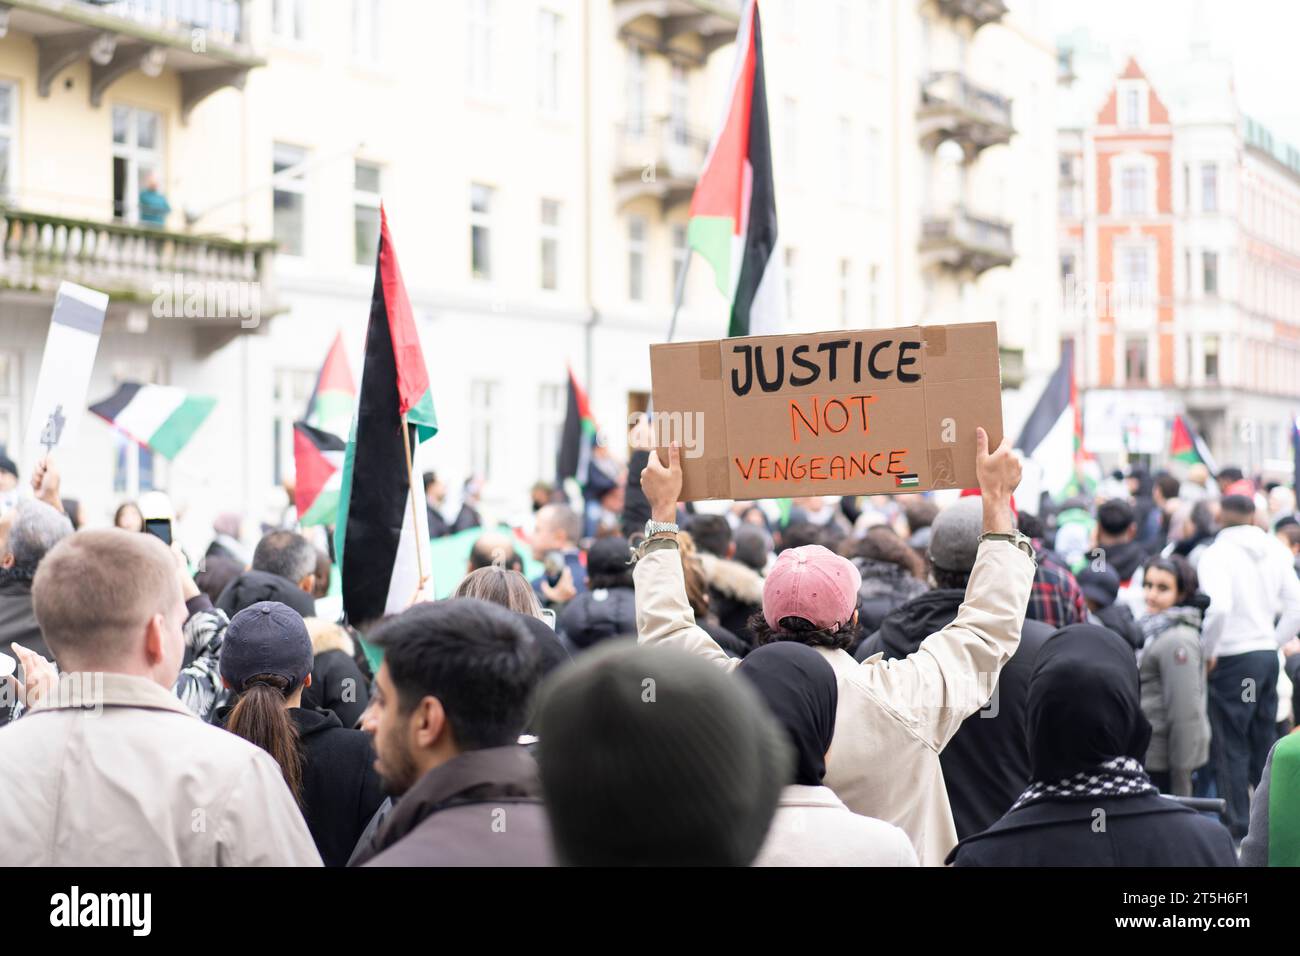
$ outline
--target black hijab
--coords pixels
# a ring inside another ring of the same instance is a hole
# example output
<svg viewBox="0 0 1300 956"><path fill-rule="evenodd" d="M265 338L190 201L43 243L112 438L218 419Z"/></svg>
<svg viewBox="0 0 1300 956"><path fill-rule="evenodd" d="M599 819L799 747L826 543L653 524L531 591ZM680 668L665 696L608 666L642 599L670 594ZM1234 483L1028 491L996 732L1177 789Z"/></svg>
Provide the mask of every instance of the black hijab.
<svg viewBox="0 0 1300 956"><path fill-rule="evenodd" d="M838 690L834 670L819 652L806 645L785 641L760 646L745 656L738 671L751 682L785 731L796 752L796 760L793 783L808 786L821 786L825 771L825 755L831 746L837 710Z"/></svg>
<svg viewBox="0 0 1300 956"><path fill-rule="evenodd" d="M1057 781L1120 756L1144 760L1152 729L1140 708L1139 675L1131 648L1116 633L1097 625L1077 624L1056 631L1039 652L1029 685L1027 707L1027 732L1029 741L1032 781Z"/></svg>

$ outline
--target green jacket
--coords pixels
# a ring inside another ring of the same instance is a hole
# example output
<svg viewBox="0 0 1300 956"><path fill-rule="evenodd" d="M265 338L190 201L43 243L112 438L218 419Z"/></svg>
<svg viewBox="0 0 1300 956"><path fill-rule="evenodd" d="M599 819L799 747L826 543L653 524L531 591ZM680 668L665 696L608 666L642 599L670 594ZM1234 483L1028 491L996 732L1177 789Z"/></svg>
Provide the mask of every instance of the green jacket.
<svg viewBox="0 0 1300 956"><path fill-rule="evenodd" d="M1209 757L1210 727L1207 715L1207 684L1200 635L1202 612L1194 607L1181 606L1165 611L1153 637L1149 637L1140 661L1141 708L1153 728L1145 763L1147 770L1170 772L1173 794L1191 796L1191 773L1206 763ZM1149 633L1151 624L1145 622L1144 631Z"/></svg>

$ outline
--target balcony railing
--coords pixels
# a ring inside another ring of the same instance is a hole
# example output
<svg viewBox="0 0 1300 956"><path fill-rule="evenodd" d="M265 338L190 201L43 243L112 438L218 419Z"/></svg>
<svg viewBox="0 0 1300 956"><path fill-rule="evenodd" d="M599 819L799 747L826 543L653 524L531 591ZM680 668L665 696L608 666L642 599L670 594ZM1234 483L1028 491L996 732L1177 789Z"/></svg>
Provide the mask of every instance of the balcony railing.
<svg viewBox="0 0 1300 956"><path fill-rule="evenodd" d="M969 19L976 30L983 26L1000 21L1007 14L1008 9L1004 0L936 0L939 10L945 15L955 19Z"/></svg>
<svg viewBox="0 0 1300 956"><path fill-rule="evenodd" d="M948 213L924 217L920 249L924 262L978 275L991 268L1009 265L1015 258L1011 224L973 215L958 206Z"/></svg>
<svg viewBox="0 0 1300 956"><path fill-rule="evenodd" d="M961 144L969 159L973 159L980 151L990 146L1008 143L1015 131L1012 125L1012 109L1010 99L972 82L960 71L945 71L931 74L923 80L917 119L919 137L923 145L932 149L945 139L953 139Z"/></svg>
<svg viewBox="0 0 1300 956"><path fill-rule="evenodd" d="M641 42L656 45L662 53L672 45L677 55L691 55L690 45L682 46L674 43L679 38L692 35L698 37L701 60L717 49L734 41L741 8L740 0L614 0L614 21L620 36L636 35ZM644 17L658 24L645 29L634 24Z"/></svg>
<svg viewBox="0 0 1300 956"><path fill-rule="evenodd" d="M689 198L707 155L709 141L706 135L669 116L619 124L616 129L615 179L617 184L620 204L645 196L660 198L666 208Z"/></svg>
<svg viewBox="0 0 1300 956"><path fill-rule="evenodd" d="M224 238L183 234L137 226L72 219L0 207L0 287L50 293L65 279L108 293L112 299L137 303L153 301L161 282L171 287L178 275L183 283L257 283L264 314L273 313L273 242L241 242Z"/></svg>
<svg viewBox="0 0 1300 956"><path fill-rule="evenodd" d="M218 43L235 44L242 42L244 38L242 3L238 0L81 0L82 5L94 8L140 25L169 32L182 32L188 35L194 30L203 30L208 38Z"/></svg>

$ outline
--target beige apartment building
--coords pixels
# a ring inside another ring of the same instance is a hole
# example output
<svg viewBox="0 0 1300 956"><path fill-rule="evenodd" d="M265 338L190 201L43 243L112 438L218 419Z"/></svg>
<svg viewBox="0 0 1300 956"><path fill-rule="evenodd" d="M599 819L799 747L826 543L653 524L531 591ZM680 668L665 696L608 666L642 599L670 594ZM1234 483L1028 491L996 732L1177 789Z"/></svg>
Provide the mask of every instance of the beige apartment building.
<svg viewBox="0 0 1300 956"><path fill-rule="evenodd" d="M194 510L274 511L276 485L292 476L292 421L301 415L330 341L341 331L357 377L373 279L373 246L382 196L419 325L443 431L420 449L420 462L457 482L471 473L486 478L485 503L501 517L515 517L533 480L551 477L569 366L588 387L596 416L621 454L625 418L649 399L648 345L665 337L685 248L685 226L694 180L721 112L740 5L732 0L393 0L61 3L16 1L0 49L0 77L15 88L9 216L59 215L145 251L127 253L135 298L115 293L92 396L110 391L113 378L148 378L218 395L218 410L173 466L139 459L100 424L83 428L84 453L69 470L69 488L104 510L152 479ZM997 319L1003 344L1007 399L1008 430L1014 430L1058 356L1052 95L1057 67L1041 0L810 0L761 3L782 252L792 330ZM259 282L260 321L154 318L148 290L177 271L157 246L164 242L239 264L236 278ZM0 368L16 369L0 380L0 423L19 422L38 369L56 267L38 292L0 291ZM702 262L691 267L677 338L714 338L725 332L725 306ZM84 35L87 53L55 73L49 98L41 95L43 31ZM174 209L162 230L133 226L133 196L153 171ZM96 104L92 31L114 33L127 58ZM86 284L107 288L107 277L79 271ZM113 116L126 123L126 141L114 141Z"/></svg>

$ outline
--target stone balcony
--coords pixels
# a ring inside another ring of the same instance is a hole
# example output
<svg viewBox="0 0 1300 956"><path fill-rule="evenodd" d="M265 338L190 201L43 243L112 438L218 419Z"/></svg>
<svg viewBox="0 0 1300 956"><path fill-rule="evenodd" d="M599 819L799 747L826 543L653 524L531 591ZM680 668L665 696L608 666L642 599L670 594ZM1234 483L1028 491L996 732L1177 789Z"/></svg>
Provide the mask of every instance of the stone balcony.
<svg viewBox="0 0 1300 956"><path fill-rule="evenodd" d="M943 15L955 20L965 19L971 23L973 30L977 30L984 26L998 22L1008 13L1008 8L1004 0L935 0L936 6Z"/></svg>
<svg viewBox="0 0 1300 956"><path fill-rule="evenodd" d="M701 61L714 51L734 41L740 17L740 0L614 0L614 21L620 38L635 37L656 46L661 53L673 48L679 55L696 46ZM684 38L689 38L685 44L678 42Z"/></svg>
<svg viewBox="0 0 1300 956"><path fill-rule="evenodd" d="M965 274L973 278L992 268L1011 265L1015 258L1011 224L996 220L974 216L960 206L945 213L924 217L922 224L922 232L919 248L922 265L942 267Z"/></svg>
<svg viewBox="0 0 1300 956"><path fill-rule="evenodd" d="M616 199L620 207L638 198L652 197L659 200L665 213L674 206L689 200L707 155L709 142L707 134L667 117L618 124L615 134L614 178L616 185Z"/></svg>
<svg viewBox="0 0 1300 956"><path fill-rule="evenodd" d="M1012 123L1011 100L997 93L973 83L961 71L934 72L923 80L917 114L918 137L923 147L932 151L944 140L955 140L962 148L967 162L972 161L982 150L991 146L1007 144L1015 133Z"/></svg>

